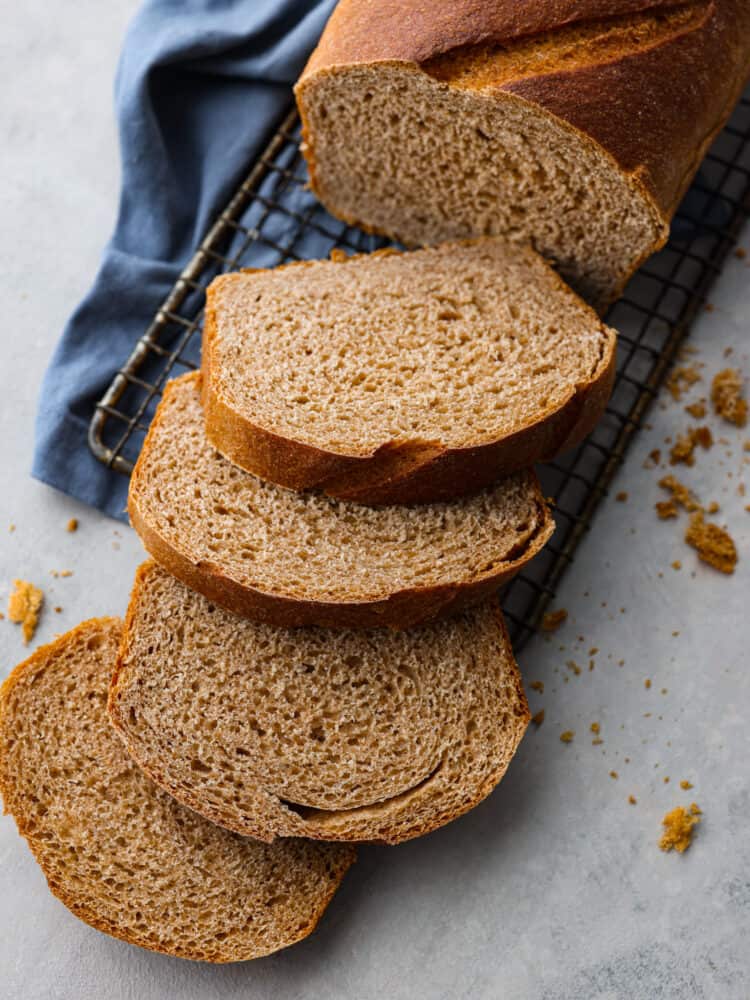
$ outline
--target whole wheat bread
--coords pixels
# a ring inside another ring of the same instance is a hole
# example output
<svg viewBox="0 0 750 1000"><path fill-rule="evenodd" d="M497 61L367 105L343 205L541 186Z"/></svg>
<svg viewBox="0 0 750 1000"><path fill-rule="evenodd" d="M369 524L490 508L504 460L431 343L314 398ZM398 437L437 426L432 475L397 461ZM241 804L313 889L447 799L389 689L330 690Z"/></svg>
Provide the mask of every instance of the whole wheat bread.
<svg viewBox="0 0 750 1000"><path fill-rule="evenodd" d="M352 848L290 839L269 846L225 831L182 806L151 782L127 755L107 717L106 699L123 625L118 619L90 620L39 651L15 669L0 690L0 786L6 811L12 813L56 896L77 916L99 930L146 948L186 958L217 962L244 960L268 954L304 938L312 931L354 858Z"/></svg>
<svg viewBox="0 0 750 1000"><path fill-rule="evenodd" d="M203 350L203 396L208 440L228 459L262 478L292 489L318 488L335 497L371 504L435 502L468 495L573 445L592 429L605 407L613 382L616 337L533 250L490 238L402 253L391 251L289 265L271 270L226 274L209 287Z"/></svg>
<svg viewBox="0 0 750 1000"><path fill-rule="evenodd" d="M375 508L334 500L315 492L295 493L266 483L226 461L206 440L200 401L200 376L192 373L168 384L130 481L129 506L130 519L153 557L189 586L230 610L254 619L284 626L317 625L364 627L387 625L403 627L456 612L489 596L539 551L553 530L553 523L532 472L519 473L474 497L451 504Z"/></svg>
<svg viewBox="0 0 750 1000"><path fill-rule="evenodd" d="M313 190L336 216L415 245L495 233L534 242L536 249L558 261L564 277L600 308L617 296L634 269L667 239L670 219L710 143L738 100L750 69L750 4L745 0L497 0L434 0L429 4L408 0L340 0L296 88Z"/></svg>
<svg viewBox="0 0 750 1000"><path fill-rule="evenodd" d="M502 777L530 719L522 685L499 609L493 602L449 621L404 631L288 630L250 622L215 607L151 562L138 570L109 701L110 715L136 762L175 797L223 827L266 840L294 835L331 840L399 842L426 833L463 814L488 795Z"/></svg>

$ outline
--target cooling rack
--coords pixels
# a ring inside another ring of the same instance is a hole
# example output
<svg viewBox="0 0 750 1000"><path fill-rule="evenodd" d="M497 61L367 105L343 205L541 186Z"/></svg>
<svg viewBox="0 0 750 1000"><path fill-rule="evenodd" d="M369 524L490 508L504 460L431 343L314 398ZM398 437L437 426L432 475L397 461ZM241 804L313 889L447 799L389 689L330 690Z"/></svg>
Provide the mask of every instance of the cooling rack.
<svg viewBox="0 0 750 1000"><path fill-rule="evenodd" d="M670 243L638 272L606 319L619 333L616 383L610 403L600 425L578 448L539 469L545 494L553 500L557 530L545 550L504 590L503 603L516 648L520 647L536 629L573 555L647 410L733 246L750 207L750 90L707 156L674 221ZM243 266L266 267L322 255L335 248L356 252L371 251L389 243L331 218L306 187L307 175L300 149L300 127L296 111L291 111L196 251L131 354L113 374L112 382L95 410L89 429L89 445L98 459L121 474L131 473L166 380L198 365L205 288L216 274Z"/></svg>

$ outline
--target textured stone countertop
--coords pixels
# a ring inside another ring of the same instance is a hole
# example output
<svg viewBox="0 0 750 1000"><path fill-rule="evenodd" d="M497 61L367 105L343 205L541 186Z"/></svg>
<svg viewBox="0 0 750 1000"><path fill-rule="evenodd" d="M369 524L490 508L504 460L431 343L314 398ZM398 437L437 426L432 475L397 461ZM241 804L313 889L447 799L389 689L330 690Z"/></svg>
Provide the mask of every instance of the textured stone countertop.
<svg viewBox="0 0 750 1000"><path fill-rule="evenodd" d="M688 426L683 404L708 390L704 379L680 405L665 396L649 415L651 429L640 434L612 491L627 491L628 502L606 501L562 586L557 604L568 608L569 620L553 637L529 643L520 663L527 681L543 680L545 694L530 692L532 711L545 708L545 724L529 732L502 786L472 814L426 838L394 849L366 847L314 936L296 948L255 963L218 968L152 955L99 934L77 920L47 892L43 878L9 816L0 820L0 992L5 1000L174 1000L327 998L331 1000L459 1000L745 999L750 995L750 671L747 622L750 587L750 517L737 486L750 478L745 434L709 418L717 444L680 475L707 501L715 498L741 552L737 572L728 578L701 564L682 539L686 521L657 521L658 473L643 467L648 453ZM29 479L35 401L41 375L65 318L86 288L114 219L117 193L117 150L110 95L116 54L135 0L83 1L50 7L48 0L29 0L7 8L0 43L0 187L4 313L0 375L0 606L16 575L43 585L48 601L35 642L43 642L87 616L122 612L142 550L134 532ZM714 310L701 316L691 340L707 378L726 365L724 350L750 376L750 266L733 258L712 296ZM659 852L660 820L667 809L696 800L706 814L690 850L684 856ZM19 628L0 621L0 677L25 655ZM579 677L565 667L570 658L587 666ZM591 722L600 723L602 744L592 745ZM73 515L81 522L76 534L64 530ZM50 571L70 568L73 576L53 579ZM571 745L558 738L567 729L576 731ZM586 669L594 646L595 670Z"/></svg>

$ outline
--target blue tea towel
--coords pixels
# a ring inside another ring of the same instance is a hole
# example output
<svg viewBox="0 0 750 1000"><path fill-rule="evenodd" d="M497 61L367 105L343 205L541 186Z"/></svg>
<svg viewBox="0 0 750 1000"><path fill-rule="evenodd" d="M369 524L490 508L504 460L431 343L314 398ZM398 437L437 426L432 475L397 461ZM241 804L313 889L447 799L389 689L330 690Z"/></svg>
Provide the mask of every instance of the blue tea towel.
<svg viewBox="0 0 750 1000"><path fill-rule="evenodd" d="M128 480L96 460L87 445L88 424L117 367L123 364L215 216L220 212L290 104L291 90L335 5L335 0L146 0L127 33L115 85L122 163L122 188L117 224L92 288L68 322L45 377L38 411L33 476L123 520Z"/></svg>

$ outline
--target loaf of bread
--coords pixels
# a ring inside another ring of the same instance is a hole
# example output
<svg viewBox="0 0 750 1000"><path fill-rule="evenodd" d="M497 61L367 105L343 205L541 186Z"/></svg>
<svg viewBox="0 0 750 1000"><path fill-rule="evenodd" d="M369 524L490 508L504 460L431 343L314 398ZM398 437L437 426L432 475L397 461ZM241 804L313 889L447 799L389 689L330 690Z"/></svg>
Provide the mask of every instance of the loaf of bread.
<svg viewBox="0 0 750 1000"><path fill-rule="evenodd" d="M314 492L298 493L265 483L227 461L206 440L200 397L200 376L192 373L168 384L130 481L129 516L150 554L178 578L213 601L241 615L281 626L320 625L348 627L407 626L456 612L489 596L539 551L553 531L553 523L533 473L518 473L476 496L450 504L374 508L335 500Z"/></svg>
<svg viewBox="0 0 750 1000"><path fill-rule="evenodd" d="M143 774L130 758L107 717L107 694L123 626L119 619L90 620L42 649L14 670L0 691L0 787L6 811L11 812L48 880L50 889L75 915L99 930L146 948L186 958L215 962L246 960L273 952L306 937L314 928L355 855L346 845L315 844L304 840L284 840L268 846L217 827L175 801Z"/></svg>
<svg viewBox="0 0 750 1000"><path fill-rule="evenodd" d="M535 252L491 237L405 253L391 251L221 276L209 287L203 349L203 396L208 440L228 459L264 479L294 489L318 488L332 496L368 504L427 503L468 495L579 442L598 420L608 400L614 375L616 337Z"/></svg>
<svg viewBox="0 0 750 1000"><path fill-rule="evenodd" d="M313 191L332 212L345 220L415 245L497 233L532 241L537 250L559 262L561 273L586 297L600 308L617 296L630 275L667 238L670 219L713 138L723 126L750 72L750 3L743 0L457 0L340 0L296 88Z"/></svg>
<svg viewBox="0 0 750 1000"><path fill-rule="evenodd" d="M277 837L302 836L326 840L400 842L426 833L465 813L491 792L504 774L529 721L528 707L501 613L494 602L448 621L403 631L289 630L251 622L216 608L152 562L138 570L109 702L110 715L136 762L173 796L214 822L243 834L270 841Z"/></svg>

